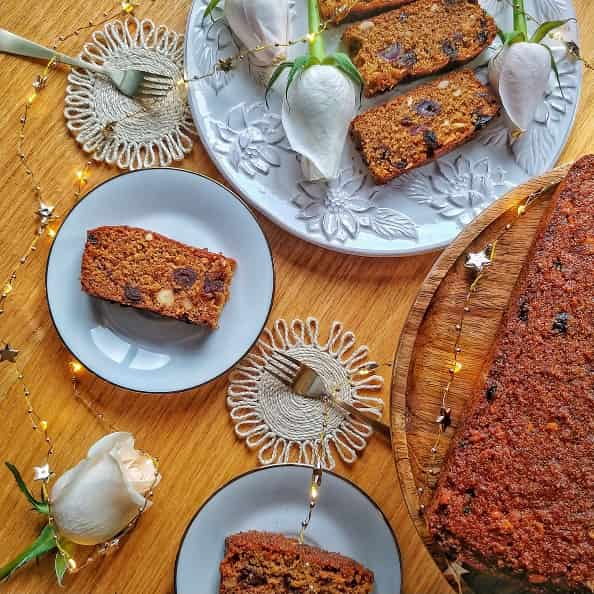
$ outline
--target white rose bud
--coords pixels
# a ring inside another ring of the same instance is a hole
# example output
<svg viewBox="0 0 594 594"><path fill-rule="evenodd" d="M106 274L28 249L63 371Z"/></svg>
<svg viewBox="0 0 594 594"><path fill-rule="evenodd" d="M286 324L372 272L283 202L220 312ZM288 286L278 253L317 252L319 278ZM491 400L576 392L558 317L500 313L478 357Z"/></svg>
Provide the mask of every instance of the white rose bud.
<svg viewBox="0 0 594 594"><path fill-rule="evenodd" d="M156 471L153 460L148 456L137 451L134 447L134 438L130 433L118 432L106 436L98 441L89 449L87 458L66 472L57 480L52 489L50 499L52 515L59 533L72 542L83 545L95 545L111 539L126 527L140 509L151 504L144 495L160 481L160 476L155 477Z"/></svg>

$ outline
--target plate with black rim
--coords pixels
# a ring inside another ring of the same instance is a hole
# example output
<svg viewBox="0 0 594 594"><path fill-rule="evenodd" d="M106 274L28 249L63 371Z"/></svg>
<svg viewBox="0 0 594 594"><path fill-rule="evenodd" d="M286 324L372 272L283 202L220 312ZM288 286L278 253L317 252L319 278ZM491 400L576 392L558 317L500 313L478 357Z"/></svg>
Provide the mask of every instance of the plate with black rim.
<svg viewBox="0 0 594 594"><path fill-rule="evenodd" d="M279 533L295 538L306 511L311 478L311 467L294 464L280 464L256 469L236 477L213 494L199 510L191 521L182 539L175 566L175 594L217 594L219 590L219 565L224 556L225 538L231 534L253 530ZM306 543L352 558L374 572L375 580L374 594L400 594L402 585L401 562L398 542L387 520L375 502L361 489L349 480L327 470L323 477L318 502L306 535Z"/></svg>
<svg viewBox="0 0 594 594"><path fill-rule="evenodd" d="M61 339L73 355L88 369L103 379L122 388L140 392L163 393L179 392L203 385L227 371L249 351L259 336L268 318L274 294L274 266L269 244L255 216L239 197L220 184L202 175L179 169L159 168L126 173L109 180L91 190L66 216L56 235L49 255L46 273L47 300L52 320ZM80 289L80 271L87 230L104 225L127 225L157 232L186 244L222 253L238 262L231 285L230 296L221 316L219 328L214 331L90 297Z"/></svg>

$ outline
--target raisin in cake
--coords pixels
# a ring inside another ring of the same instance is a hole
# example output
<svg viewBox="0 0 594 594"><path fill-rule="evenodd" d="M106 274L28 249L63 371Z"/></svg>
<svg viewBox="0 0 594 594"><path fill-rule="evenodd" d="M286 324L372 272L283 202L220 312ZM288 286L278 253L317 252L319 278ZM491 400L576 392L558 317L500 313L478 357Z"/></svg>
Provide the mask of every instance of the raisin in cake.
<svg viewBox="0 0 594 594"><path fill-rule="evenodd" d="M90 295L124 305L130 306L191 323L216 328L223 308L229 296L229 289L236 262L222 255L188 246L152 231L124 226L105 226L88 231L82 262L81 273L82 289Z"/></svg>
<svg viewBox="0 0 594 594"><path fill-rule="evenodd" d="M478 130L487 125L500 112L500 104L488 87L483 85L469 69L451 73L430 83L416 88L411 91L356 117L351 124L351 135L364 160L377 183L385 183L448 152L472 138Z"/></svg>
<svg viewBox="0 0 594 594"><path fill-rule="evenodd" d="M497 29L494 19L483 10L476 0L417 0L411 4L348 27L343 36L352 58L363 78L365 95L369 97L388 90L405 80L417 78L440 72L465 63L475 58L493 42Z"/></svg>
<svg viewBox="0 0 594 594"><path fill-rule="evenodd" d="M414 0L318 0L321 18L325 21L329 20L337 23L347 20L356 20L365 18L379 14L383 12L397 8L405 4L408 4Z"/></svg>
<svg viewBox="0 0 594 594"><path fill-rule="evenodd" d="M549 211L544 217L537 238L513 292L488 363L478 383L465 420L454 439L432 503L425 518L436 542L446 554L481 572L523 583L516 591L590 593L594 591L594 155L577 161L556 193Z"/></svg>
<svg viewBox="0 0 594 594"><path fill-rule="evenodd" d="M225 556L220 566L221 579L219 593L224 594L370 594L374 587L374 577L372 572L353 560L336 553L327 552L311 546L299 544L297 540L278 534L253 531L231 535L227 538Z"/></svg>

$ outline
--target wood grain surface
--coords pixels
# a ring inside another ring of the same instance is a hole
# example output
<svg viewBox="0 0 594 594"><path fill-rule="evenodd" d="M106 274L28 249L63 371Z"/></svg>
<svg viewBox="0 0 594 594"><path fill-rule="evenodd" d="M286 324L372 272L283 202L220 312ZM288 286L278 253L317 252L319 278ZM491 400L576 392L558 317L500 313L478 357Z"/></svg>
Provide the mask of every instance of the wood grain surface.
<svg viewBox="0 0 594 594"><path fill-rule="evenodd" d="M206 387L178 396L161 397L137 395L117 389L87 374L82 386L118 425L136 434L139 444L161 458L163 479L156 493L155 504L120 552L108 561L67 579L65 591L55 586L50 559L45 559L0 586L0 592L15 594L168 594L172 593L174 561L182 533L195 511L219 485L256 465L256 455L235 439L225 406L226 376ZM409 307L438 254L402 259L371 259L334 254L299 241L260 217L273 249L277 274L277 291L271 319L317 315L326 329L337 318L356 332L359 340L368 344L376 360L391 362ZM55 471L59 474L77 462L102 432L90 416L73 400L67 367L68 355L52 326L45 303L44 272L48 240L43 241L34 259L24 267L0 321L0 338L8 338L21 352L19 360L27 375L34 401L56 439ZM1 191L0 276L4 280L23 252L35 229L35 200L16 155L19 116L39 66L15 57L0 56L0 85L2 101L0 112L0 185ZM404 567L404 591L408 594L444 594L452 592L431 559L410 520L399 488L391 449L376 438L352 467L341 465L336 469L366 490L382 508L399 537ZM66 79L65 74L55 77L36 104L27 130L32 164L41 179L47 200L72 205L76 171L86 160L65 128L62 112ZM45 44L115 5L108 1L59 0L24 3L18 0L3 0L0 10L0 26ZM39 462L44 446L28 426L22 396L6 363L0 367L0 461L11 460L30 476L33 465ZM5 469L0 468L0 563L35 537L39 524ZM594 95L588 74L576 126L561 161L570 161L594 148ZM143 1L138 13L183 32L190 0ZM197 140L194 151L181 165L223 181ZM594 31L594 8L589 0L576 0L582 32ZM115 175L115 169L102 167L92 169L91 185ZM587 33L582 40L584 56L594 56L594 37ZM83 35L69 40L64 49L73 54L80 50ZM388 403L390 370L384 369L387 384L383 394Z"/></svg>
<svg viewBox="0 0 594 594"><path fill-rule="evenodd" d="M563 165L518 187L494 204L467 226L438 259L422 285L401 334L397 351L391 393L392 438L396 464L403 495L418 532L431 550L431 538L419 509L421 504L427 504L439 477L440 470L478 378L485 371L484 365L509 302L510 295L531 248L543 214L548 208L553 191L541 195L521 218L517 218L517 206L533 193L562 181L569 166ZM465 314L458 361L461 367L450 389L447 404L452 409L452 426L440 438L435 456L431 451L436 442L437 428L435 421L441 406L443 390L448 381L459 320L473 275L465 266L465 254L469 251L478 252L495 239L509 223L513 225L497 243L495 263L489 267L472 299L469 312Z"/></svg>

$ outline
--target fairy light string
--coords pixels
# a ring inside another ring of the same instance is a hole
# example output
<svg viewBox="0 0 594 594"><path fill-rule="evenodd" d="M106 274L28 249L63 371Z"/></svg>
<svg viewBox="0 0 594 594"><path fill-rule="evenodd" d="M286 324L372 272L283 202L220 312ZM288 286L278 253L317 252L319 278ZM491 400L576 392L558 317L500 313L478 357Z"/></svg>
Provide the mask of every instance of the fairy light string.
<svg viewBox="0 0 594 594"><path fill-rule="evenodd" d="M36 75L32 84L33 89L25 99L19 121L17 145L17 157L25 175L29 180L36 203L35 214L39 220L33 238L4 283L0 295L0 315L5 312L6 302L15 289L15 284L21 268L26 265L37 250L42 237L47 236L51 241L57 232L52 224L60 219L55 210L62 200L52 204L45 199L41 184L32 166L26 144L26 131L34 105L47 87L57 65L55 57L51 57L40 73ZM50 526L54 525L48 488L52 475L50 459L55 454L54 441L48 430L49 422L36 411L22 366L17 361L20 351L12 347L8 341L3 340L0 352L0 364L5 362L13 367L15 382L20 386L25 404L25 409L33 431L40 434L46 446L43 466L35 467L35 480L41 481L42 500L48 505L48 522ZM57 551L63 558L67 572L75 573L117 548L123 538L133 530L153 496L153 490L159 479L159 460L147 453L140 451L152 460L155 469L152 483L144 497L144 502L135 515L121 532L108 542L95 546L84 562L78 564L69 549L61 539L58 530L53 531ZM58 36L51 47L56 51L61 44L87 30L107 23L122 14L129 15L141 3L137 0L124 0L115 9L103 12L99 19L91 20L66 35ZM74 399L99 421L106 432L113 432L118 430L94 404L83 395L80 388L80 376L85 370L78 361L70 361L69 366ZM76 171L74 200L80 199L89 180L93 160L88 160Z"/></svg>
<svg viewBox="0 0 594 594"><path fill-rule="evenodd" d="M418 467L422 478L417 489L419 504L418 515L423 516L431 497L435 479L439 472L439 458L440 446L447 430L452 424L452 410L449 404L449 397L456 378L463 368L461 343L466 319L471 310L472 303L482 281L488 273L496 259L497 245L536 201L558 186L558 183L551 183L532 193L512 209L515 216L512 222L508 222L486 246L480 252L470 252L466 254L465 267L470 270L472 275L464 299L464 303L454 328L454 339L451 354L447 362L447 370L448 378L442 389L439 410L434 422L437 427L435 438L426 464L422 464L411 449L411 461Z"/></svg>

